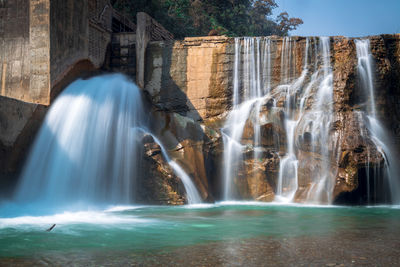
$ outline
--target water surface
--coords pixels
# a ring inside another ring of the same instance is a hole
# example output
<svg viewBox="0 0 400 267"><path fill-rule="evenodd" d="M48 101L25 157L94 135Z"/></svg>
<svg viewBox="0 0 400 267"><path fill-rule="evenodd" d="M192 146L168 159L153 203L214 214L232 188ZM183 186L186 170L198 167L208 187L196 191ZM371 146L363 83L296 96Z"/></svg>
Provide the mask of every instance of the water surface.
<svg viewBox="0 0 400 267"><path fill-rule="evenodd" d="M242 265L305 264L364 264L371 265L385 263L390 264L400 264L396 255L400 255L400 208L391 206L367 207L304 206L249 203L220 203L207 205L170 207L161 206L113 207L102 210L91 210L75 212L63 212L53 215L0 218L0 255L2 263L24 265L28 265L33 262L37 264L71 264L94 265L106 263L118 264L169 265L221 265L225 266ZM57 226L50 232L45 231L53 224Z"/></svg>

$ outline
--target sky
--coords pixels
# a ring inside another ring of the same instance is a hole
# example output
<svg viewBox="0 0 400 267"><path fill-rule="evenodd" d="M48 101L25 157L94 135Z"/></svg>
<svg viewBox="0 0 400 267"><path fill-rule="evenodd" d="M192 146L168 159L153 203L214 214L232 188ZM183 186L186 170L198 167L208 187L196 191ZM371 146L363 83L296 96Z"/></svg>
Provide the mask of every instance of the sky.
<svg viewBox="0 0 400 267"><path fill-rule="evenodd" d="M275 0L279 7L273 11L275 16L284 11L288 12L290 17L297 17L302 19L304 24L300 25L297 30L290 32L290 35L309 36L330 36L341 35L351 37L357 37L387 33L400 33L400 0Z"/></svg>

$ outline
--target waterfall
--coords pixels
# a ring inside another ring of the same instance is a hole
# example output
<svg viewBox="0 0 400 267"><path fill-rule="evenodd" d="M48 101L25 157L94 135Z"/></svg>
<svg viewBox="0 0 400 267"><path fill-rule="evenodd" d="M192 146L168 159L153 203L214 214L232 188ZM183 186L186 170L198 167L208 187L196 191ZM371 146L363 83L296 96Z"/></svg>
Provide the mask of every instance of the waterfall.
<svg viewBox="0 0 400 267"><path fill-rule="evenodd" d="M387 131L380 122L376 112L374 85L373 64L373 58L370 49L370 42L367 38L362 40L355 40L358 63L358 72L361 88L367 97L366 108L367 128L376 147L383 157L384 159L384 174L389 183L392 202L396 204L400 204L400 182L399 180L400 170L398 166L398 158L395 152L392 148L393 147L390 136ZM369 167L368 165L367 176L367 187L368 201L370 200ZM382 179L385 177L379 177L379 175L375 175L374 179ZM373 173L377 174L376 169Z"/></svg>
<svg viewBox="0 0 400 267"><path fill-rule="evenodd" d="M224 128L222 129L223 141L224 144L223 159L224 166L223 171L224 171L223 176L223 194L224 200L232 200L235 196L233 184L233 177L239 169L243 159L242 154L244 147L240 142L245 124L249 116L251 109L253 105L258 99L253 99L255 100L247 101L237 107L230 113Z"/></svg>
<svg viewBox="0 0 400 267"><path fill-rule="evenodd" d="M368 98L367 111L368 115L375 118L376 116L376 112L374 92L373 77L372 68L373 70L373 61L372 56L370 52L370 43L368 39L363 40L355 40L356 48L358 63L358 72L360 79L361 87L363 91L367 94Z"/></svg>
<svg viewBox="0 0 400 267"><path fill-rule="evenodd" d="M190 204L198 204L202 202L202 199L200 195L190 177L183 169L179 164L170 158L168 154L166 149L160 140L156 136L144 129L139 129L144 133L150 135L153 139L160 147L162 154L167 162L171 167L176 175L180 178L184 186L185 190L187 194L188 202Z"/></svg>
<svg viewBox="0 0 400 267"><path fill-rule="evenodd" d="M309 39L306 37L305 55L305 59L302 72L299 78L293 84L284 84L278 87L286 91L285 98L285 117L284 124L286 132L287 147L287 151L286 155L280 158L280 163L278 180L276 194L277 200L286 202L288 201L292 201L298 188L298 161L295 152L295 130L299 121L300 120L295 118L294 105L294 98L300 89L303 83L308 70L308 61L307 61L309 45ZM289 81L288 72L292 64L283 64L281 67L281 72L286 74L282 77L281 75L281 82L286 83ZM287 36L284 40L282 51L281 62L290 61L291 55L291 51L286 51L285 43L286 39L290 41Z"/></svg>
<svg viewBox="0 0 400 267"><path fill-rule="evenodd" d="M245 124L248 119L253 108L260 109L265 91L269 91L271 82L270 49L270 42L269 38L251 37L235 38L235 55L233 85L233 110L228 116L226 123L221 131L222 133L224 146L223 157L223 200L231 200L235 198L235 192L233 184L233 177L242 166L242 153L246 146L241 144L241 140ZM259 123L254 124L254 146L258 146L260 142L260 138ZM258 157L256 148L253 156ZM266 80L266 84L262 83ZM264 49L261 48L264 44Z"/></svg>
<svg viewBox="0 0 400 267"><path fill-rule="evenodd" d="M126 204L134 202L137 189L136 179L141 173L142 133L136 129L146 128L146 122L142 98L138 87L121 74L114 74L96 77L86 80L78 80L67 87L51 106L38 135L23 171L15 196L16 201L24 203L37 202L55 206L78 202L94 204ZM190 178L176 163L169 159L160 142L165 158L186 186ZM201 201L196 190L187 191L189 201L197 202ZM195 197L190 194L196 192Z"/></svg>
<svg viewBox="0 0 400 267"><path fill-rule="evenodd" d="M322 60L322 80L316 94L316 100L313 107L312 112L308 113L311 115L308 119L311 126L310 132L312 133L312 152L321 154L321 167L318 171L313 173L312 179L313 183L308 195L307 200L313 202L319 202L324 201L328 203L332 203L332 195L334 184L334 177L330 174L331 168L330 164L332 157L331 153L329 150L329 145L331 142L329 132L330 131L333 117L333 76L330 59L330 37L320 37L320 48Z"/></svg>
<svg viewBox="0 0 400 267"><path fill-rule="evenodd" d="M296 42L290 37L283 37L279 61L275 60L275 64L280 62L280 84L273 85L272 79L273 59L271 54L273 43L270 38L245 38L235 38L235 56L233 84L233 107L222 130L224 147L223 162L224 199L229 200L235 198L235 180L240 170L244 168L242 155L245 149L254 149L253 156L255 160L261 157L259 151L263 151L261 143L261 128L260 113L267 100L272 100L275 109L282 111L284 115L282 123L285 131L286 139L286 150L279 152L279 171L276 183L275 197L276 201L290 202L295 201L296 194L299 189L298 178L299 161L298 156L298 136L311 135L311 152L319 155L319 168L315 168L310 177L310 185L307 189L307 202L324 203L331 203L334 183L330 164L332 157L332 141L329 135L333 117L333 77L330 59L330 39L326 37L320 37L318 46L316 38L305 38L305 46L303 54L303 66L300 74L296 79L296 65L297 55ZM249 120L253 123L254 135L253 146L241 142L245 125ZM313 62L314 68L309 67Z"/></svg>

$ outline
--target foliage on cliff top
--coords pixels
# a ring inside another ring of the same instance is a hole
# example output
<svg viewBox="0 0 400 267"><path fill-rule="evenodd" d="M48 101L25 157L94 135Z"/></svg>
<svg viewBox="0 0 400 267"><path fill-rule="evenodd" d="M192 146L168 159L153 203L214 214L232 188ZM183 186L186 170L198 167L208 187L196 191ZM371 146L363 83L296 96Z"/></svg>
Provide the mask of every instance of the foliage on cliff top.
<svg viewBox="0 0 400 267"><path fill-rule="evenodd" d="M159 22L177 38L182 38L188 36L202 36L210 34L208 33L232 36L256 36L279 35L287 35L289 31L296 29L303 21L298 18L290 18L286 12L281 13L276 19L272 19L272 10L278 6L274 0L114 0L113 4L115 8L133 16L138 12L145 12L154 18Z"/></svg>

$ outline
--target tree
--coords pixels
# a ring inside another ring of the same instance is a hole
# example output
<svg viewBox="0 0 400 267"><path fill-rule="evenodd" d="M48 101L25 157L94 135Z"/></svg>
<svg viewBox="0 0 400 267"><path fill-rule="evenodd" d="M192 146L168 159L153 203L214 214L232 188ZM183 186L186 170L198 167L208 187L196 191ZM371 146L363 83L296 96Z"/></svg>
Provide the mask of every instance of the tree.
<svg viewBox="0 0 400 267"><path fill-rule="evenodd" d="M281 32L287 33L290 31L295 30L298 26L299 25L303 23L303 22L301 19L297 18L289 18L289 16L287 12L284 12L280 14L277 19L278 21L278 25Z"/></svg>
<svg viewBox="0 0 400 267"><path fill-rule="evenodd" d="M182 38L186 36L203 36L208 34L212 30L217 33L232 36L253 36L282 35L286 35L303 23L301 19L297 18L290 18L286 12L281 13L276 19L271 18L273 9L278 6L274 0L114 0L114 7L133 16L138 12L142 11L147 13L153 17L178 38Z"/></svg>

